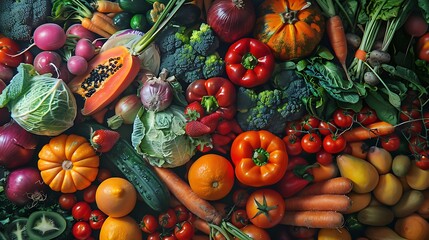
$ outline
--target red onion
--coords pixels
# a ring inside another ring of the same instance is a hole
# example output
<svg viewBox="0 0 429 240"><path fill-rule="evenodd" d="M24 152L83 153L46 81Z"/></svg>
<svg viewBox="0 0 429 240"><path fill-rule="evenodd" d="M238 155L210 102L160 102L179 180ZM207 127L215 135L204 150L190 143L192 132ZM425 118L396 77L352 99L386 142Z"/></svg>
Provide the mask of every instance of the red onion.
<svg viewBox="0 0 429 240"><path fill-rule="evenodd" d="M36 148L38 141L37 136L33 134L28 132L19 125L12 119L10 122L0 127L0 165L10 169L22 166L28 163L32 158Z"/></svg>
<svg viewBox="0 0 429 240"><path fill-rule="evenodd" d="M113 129L117 129L123 124L132 124L138 112L142 105L141 100L136 94L132 94L123 97L119 99L115 106L115 115L107 119L108 126Z"/></svg>
<svg viewBox="0 0 429 240"><path fill-rule="evenodd" d="M45 192L46 186L43 181L40 174L39 170L33 167L25 167L18 169L14 170L7 176L5 190L6 197L12 202L18 205L24 205L30 203L33 207L37 202L46 200L46 196Z"/></svg>
<svg viewBox="0 0 429 240"><path fill-rule="evenodd" d="M167 79L168 72L164 68L159 75L159 77L153 77L148 79L143 85L140 90L140 95L141 101L143 105L147 110L156 111L161 111L165 109L172 103L173 97L173 90L169 82L174 76Z"/></svg>
<svg viewBox="0 0 429 240"><path fill-rule="evenodd" d="M225 42L230 43L234 42L243 37L251 33L255 23L256 19L256 15L254 7L252 0L217 0L212 3L207 13L207 22L218 36L221 41Z"/></svg>

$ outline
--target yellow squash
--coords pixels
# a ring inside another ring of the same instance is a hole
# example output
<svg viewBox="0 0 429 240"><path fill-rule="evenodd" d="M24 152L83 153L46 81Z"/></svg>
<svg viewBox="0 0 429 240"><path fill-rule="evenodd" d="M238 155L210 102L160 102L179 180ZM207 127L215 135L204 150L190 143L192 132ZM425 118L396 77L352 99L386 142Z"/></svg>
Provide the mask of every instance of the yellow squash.
<svg viewBox="0 0 429 240"><path fill-rule="evenodd" d="M370 192L377 186L379 179L379 175L376 168L372 164L365 160L348 154L342 154L337 156L337 163L341 176L349 178L353 183L353 191L360 193L365 193Z"/></svg>

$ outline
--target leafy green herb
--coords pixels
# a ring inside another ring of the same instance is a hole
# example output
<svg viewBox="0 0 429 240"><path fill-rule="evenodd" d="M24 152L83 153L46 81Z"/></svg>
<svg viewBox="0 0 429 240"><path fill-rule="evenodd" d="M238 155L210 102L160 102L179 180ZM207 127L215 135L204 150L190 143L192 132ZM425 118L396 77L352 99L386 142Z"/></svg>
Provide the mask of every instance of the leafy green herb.
<svg viewBox="0 0 429 240"><path fill-rule="evenodd" d="M380 93L381 92L377 91L369 90L365 100L366 103L377 112L377 115L380 120L385 121L395 126L398 122L398 110L390 104L385 99Z"/></svg>

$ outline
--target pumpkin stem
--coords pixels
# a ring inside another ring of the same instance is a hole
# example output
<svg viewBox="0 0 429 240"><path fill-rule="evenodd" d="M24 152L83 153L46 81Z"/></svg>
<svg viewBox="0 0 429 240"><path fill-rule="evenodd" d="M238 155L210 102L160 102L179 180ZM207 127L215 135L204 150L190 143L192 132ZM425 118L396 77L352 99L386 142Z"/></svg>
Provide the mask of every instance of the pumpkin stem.
<svg viewBox="0 0 429 240"><path fill-rule="evenodd" d="M298 12L306 9L310 7L311 6L311 2L306 2L306 4L298 10L290 10L287 6L284 13L280 14L282 18L282 22L284 23L293 24L298 21L297 16Z"/></svg>
<svg viewBox="0 0 429 240"><path fill-rule="evenodd" d="M244 7L245 5L243 0L232 0L233 4L238 8L240 9Z"/></svg>
<svg viewBox="0 0 429 240"><path fill-rule="evenodd" d="M242 66L246 68L247 69L251 70L255 68L258 63L258 59L252 54L249 52L242 57L242 63L241 61Z"/></svg>
<svg viewBox="0 0 429 240"><path fill-rule="evenodd" d="M62 162L62 168L65 170L69 170L73 168L73 164L70 160L66 160Z"/></svg>

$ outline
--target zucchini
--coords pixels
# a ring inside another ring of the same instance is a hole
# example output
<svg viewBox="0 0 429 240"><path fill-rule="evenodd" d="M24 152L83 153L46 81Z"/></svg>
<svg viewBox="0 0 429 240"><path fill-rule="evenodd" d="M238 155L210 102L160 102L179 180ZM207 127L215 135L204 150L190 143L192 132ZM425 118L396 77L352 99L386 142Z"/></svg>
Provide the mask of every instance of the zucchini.
<svg viewBox="0 0 429 240"><path fill-rule="evenodd" d="M142 159L142 157L136 153L133 147L124 139L121 137L110 151L101 155L100 156L102 164L110 170L115 175L123 176L134 185L138 193L146 204L155 211L160 212L167 210L169 206L170 198L170 193L167 187L155 173L148 163ZM91 130L102 129L108 129L105 127L95 123L84 122L79 124L71 130L74 133L89 138Z"/></svg>

